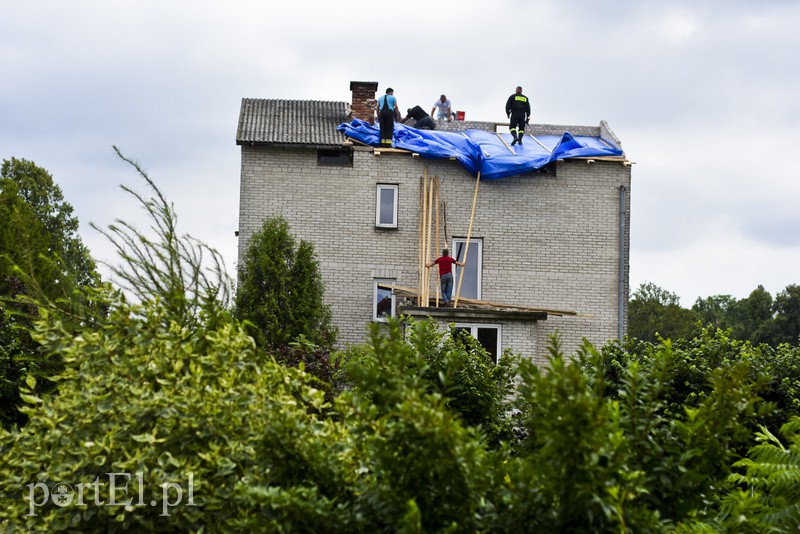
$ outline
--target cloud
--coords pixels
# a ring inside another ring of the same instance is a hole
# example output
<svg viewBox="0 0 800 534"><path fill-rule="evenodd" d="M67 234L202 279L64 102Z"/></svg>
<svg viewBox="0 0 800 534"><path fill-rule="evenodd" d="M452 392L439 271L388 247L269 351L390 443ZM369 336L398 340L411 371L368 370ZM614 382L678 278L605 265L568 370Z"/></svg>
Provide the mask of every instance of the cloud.
<svg viewBox="0 0 800 534"><path fill-rule="evenodd" d="M792 1L622 2L615 3L500 0L493 2L445 0L435 3L413 0L389 6L367 2L220 2L86 1L74 4L45 0L8 4L0 23L0 158L24 157L49 170L77 211L84 239L96 255L110 259L108 246L86 226L90 220L103 226L117 217L144 222L142 213L117 185L137 185L137 176L113 155L112 144L143 165L176 206L182 229L222 250L230 268L235 263L238 208L239 150L234 141L241 97L350 101L349 80L371 80L394 87L402 109L418 104L428 109L442 92L471 119L505 122L504 101L521 84L533 103L534 122L595 125L607 119L633 162L631 281L650 280L684 296L750 291L761 282L773 292L790 283L798 251L796 201L800 192L793 157L798 138L794 128L800 118L800 34L796 30L800 6Z"/></svg>

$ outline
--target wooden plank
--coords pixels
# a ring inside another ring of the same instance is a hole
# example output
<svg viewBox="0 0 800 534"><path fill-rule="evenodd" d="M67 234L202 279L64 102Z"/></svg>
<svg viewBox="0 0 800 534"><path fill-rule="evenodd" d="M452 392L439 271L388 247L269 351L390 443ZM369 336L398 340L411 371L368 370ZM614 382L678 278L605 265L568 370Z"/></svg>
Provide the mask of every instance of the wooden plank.
<svg viewBox="0 0 800 534"><path fill-rule="evenodd" d="M435 238L435 245L434 243L435 254L438 258L439 251L441 250L440 241L440 235L439 228L440 224L439 193L439 183L438 174L435 177L436 190L435 191L436 213ZM440 285L438 277L438 270L437 268L436 273L435 289L436 287L436 302L435 304L437 308L439 307L440 289Z"/></svg>
<svg viewBox="0 0 800 534"><path fill-rule="evenodd" d="M624 164L629 163L624 156L595 156L590 158L585 157L581 157L569 158L576 160L584 160L589 159L597 161L605 161L622 163Z"/></svg>
<svg viewBox="0 0 800 534"><path fill-rule="evenodd" d="M599 140L604 144L610 148L615 149L617 149L618 148L603 138L602 137L598 137Z"/></svg>
<svg viewBox="0 0 800 534"><path fill-rule="evenodd" d="M508 145L499 132L495 132L497 136L505 146L513 155L517 155L515 151Z"/></svg>
<svg viewBox="0 0 800 534"><path fill-rule="evenodd" d="M411 154L414 152L403 149L393 148L375 148L373 152L377 156L383 153L388 153L407 154Z"/></svg>
<svg viewBox="0 0 800 534"><path fill-rule="evenodd" d="M531 134L526 134L530 137L535 141L543 148L549 152L552 153L552 150L546 146L539 140L534 136Z"/></svg>
<svg viewBox="0 0 800 534"><path fill-rule="evenodd" d="M481 300L463 297L459 300L464 304L479 308L506 309L520 311L543 312L553 315L588 318L592 318L593 314L587 314L569 310L535 307ZM379 284L379 287L392 290L398 296L409 298L418 298L418 292L411 288L389 284Z"/></svg>
<svg viewBox="0 0 800 534"><path fill-rule="evenodd" d="M418 226L418 275L421 281L423 266L423 225L424 209L423 205L424 201L424 182L426 174L420 177L419 200L418 211L419 209ZM420 300L418 297L418 305L422 306ZM421 288L421 282L418 282L418 288ZM427 165L425 168L425 173L427 173Z"/></svg>
<svg viewBox="0 0 800 534"><path fill-rule="evenodd" d="M431 262L431 243L433 218L434 208L433 210L434 178L436 177L431 177L429 184L429 192L427 222L427 232L426 255L425 284L424 301L428 304L430 301L430 268L426 266Z"/></svg>
<svg viewBox="0 0 800 534"><path fill-rule="evenodd" d="M474 218L481 175L480 170L477 175L475 190L472 207L470 220L468 230L465 252L464 259L465 269L467 261L470 241ZM457 308L459 299L461 286L464 278L463 273L459 278L458 286L454 302L453 307Z"/></svg>
<svg viewBox="0 0 800 534"><path fill-rule="evenodd" d="M347 137L345 142L341 143L345 146L345 143L349 143L349 146L351 146L355 143L359 145L364 146L370 147L372 146L357 139Z"/></svg>

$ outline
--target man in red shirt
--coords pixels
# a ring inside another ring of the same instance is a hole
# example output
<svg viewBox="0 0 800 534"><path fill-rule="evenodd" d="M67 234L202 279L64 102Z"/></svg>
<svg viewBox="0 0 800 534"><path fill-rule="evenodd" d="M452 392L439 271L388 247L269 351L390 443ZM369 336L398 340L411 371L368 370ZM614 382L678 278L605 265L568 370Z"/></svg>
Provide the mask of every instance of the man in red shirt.
<svg viewBox="0 0 800 534"><path fill-rule="evenodd" d="M449 306L452 298L453 278L452 265L465 266L465 264L457 261L449 255L449 251L446 247L442 252L442 256L438 258L431 263L426 265L429 268L438 263L442 296L444 301L444 306Z"/></svg>

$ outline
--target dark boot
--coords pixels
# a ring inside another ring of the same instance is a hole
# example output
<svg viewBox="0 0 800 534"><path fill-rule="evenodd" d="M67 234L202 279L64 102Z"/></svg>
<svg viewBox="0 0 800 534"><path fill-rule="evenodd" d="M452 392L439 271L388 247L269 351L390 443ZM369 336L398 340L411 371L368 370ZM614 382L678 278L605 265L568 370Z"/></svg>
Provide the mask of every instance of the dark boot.
<svg viewBox="0 0 800 534"><path fill-rule="evenodd" d="M518 141L517 135L516 132L510 132L512 133L513 141L511 142L511 146L514 146Z"/></svg>
<svg viewBox="0 0 800 534"><path fill-rule="evenodd" d="M520 133L518 140L518 142L521 146L523 144L523 140L524 134Z"/></svg>

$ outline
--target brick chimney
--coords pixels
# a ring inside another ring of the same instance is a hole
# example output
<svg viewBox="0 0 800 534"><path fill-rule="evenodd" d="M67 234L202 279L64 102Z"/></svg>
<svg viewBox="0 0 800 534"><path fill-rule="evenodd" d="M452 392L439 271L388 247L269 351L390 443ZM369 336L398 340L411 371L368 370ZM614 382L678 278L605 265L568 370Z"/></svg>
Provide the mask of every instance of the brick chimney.
<svg viewBox="0 0 800 534"><path fill-rule="evenodd" d="M375 101L375 93L377 90L378 82L364 81L350 81L350 88L352 95L351 109L353 118L357 118L371 123L374 117Z"/></svg>

